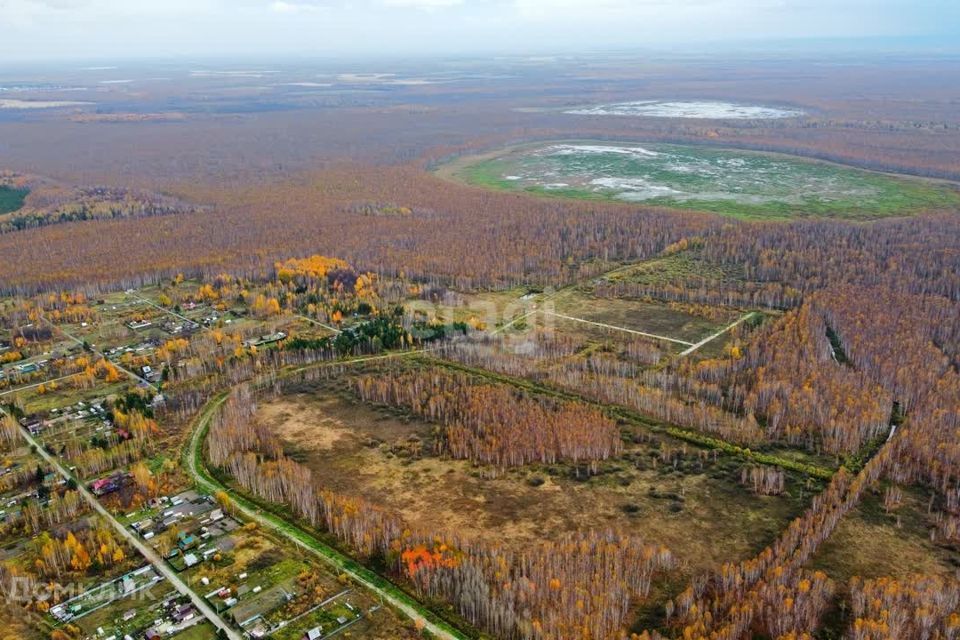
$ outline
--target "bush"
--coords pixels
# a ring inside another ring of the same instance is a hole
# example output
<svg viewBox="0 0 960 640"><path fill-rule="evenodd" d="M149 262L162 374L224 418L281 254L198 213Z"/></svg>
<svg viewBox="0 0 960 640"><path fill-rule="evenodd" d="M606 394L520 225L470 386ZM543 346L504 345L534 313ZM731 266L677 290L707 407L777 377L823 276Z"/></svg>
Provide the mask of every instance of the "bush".
<svg viewBox="0 0 960 640"><path fill-rule="evenodd" d="M257 572L263 570L281 562L284 558L284 554L277 548L272 548L259 555L247 565L247 572Z"/></svg>

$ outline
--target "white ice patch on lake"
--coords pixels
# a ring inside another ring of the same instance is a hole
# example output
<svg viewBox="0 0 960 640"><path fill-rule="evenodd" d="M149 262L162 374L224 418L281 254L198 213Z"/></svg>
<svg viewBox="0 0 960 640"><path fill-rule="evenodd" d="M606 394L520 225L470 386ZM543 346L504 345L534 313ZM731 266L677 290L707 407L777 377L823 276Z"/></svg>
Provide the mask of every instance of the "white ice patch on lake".
<svg viewBox="0 0 960 640"><path fill-rule="evenodd" d="M387 82L397 74L389 73L342 73L337 76L337 80L341 82L365 84Z"/></svg>
<svg viewBox="0 0 960 640"><path fill-rule="evenodd" d="M659 153L639 147L614 146L602 145L593 145L562 144L549 146L543 151L548 155L584 155L588 154L595 155L609 154L626 155L636 157L656 157L660 155Z"/></svg>
<svg viewBox="0 0 960 640"><path fill-rule="evenodd" d="M193 70L189 72L190 77L205 78L214 78L218 77L229 78L252 78L257 79L265 77L268 74L276 74L280 72L276 70L213 70L202 69L198 70Z"/></svg>
<svg viewBox="0 0 960 640"><path fill-rule="evenodd" d="M640 116L645 117L678 118L727 119L773 119L803 116L803 110L778 108L759 105L740 104L720 101L667 101L646 100L584 107L566 111L567 114L584 115Z"/></svg>
<svg viewBox="0 0 960 640"><path fill-rule="evenodd" d="M618 198L637 201L662 197L671 197L681 195L683 193L665 185L653 184L642 178L601 177L591 180L589 184L596 187L618 191Z"/></svg>
<svg viewBox="0 0 960 640"><path fill-rule="evenodd" d="M10 99L0 99L0 109L45 109L69 107L84 106L93 104L89 102L71 101L33 101Z"/></svg>
<svg viewBox="0 0 960 640"><path fill-rule="evenodd" d="M306 88L325 88L334 86L332 83L324 83L305 81L300 82L293 82L281 83L281 86L301 87Z"/></svg>

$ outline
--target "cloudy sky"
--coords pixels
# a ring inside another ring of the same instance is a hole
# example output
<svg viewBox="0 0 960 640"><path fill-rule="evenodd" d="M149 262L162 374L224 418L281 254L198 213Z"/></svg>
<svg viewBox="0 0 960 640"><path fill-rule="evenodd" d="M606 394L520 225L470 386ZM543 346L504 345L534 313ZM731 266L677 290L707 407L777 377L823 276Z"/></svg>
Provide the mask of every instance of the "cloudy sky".
<svg viewBox="0 0 960 640"><path fill-rule="evenodd" d="M960 40L960 0L0 0L0 62L55 59L221 55L389 55L567 51L648 46L659 48L801 38L931 37Z"/></svg>

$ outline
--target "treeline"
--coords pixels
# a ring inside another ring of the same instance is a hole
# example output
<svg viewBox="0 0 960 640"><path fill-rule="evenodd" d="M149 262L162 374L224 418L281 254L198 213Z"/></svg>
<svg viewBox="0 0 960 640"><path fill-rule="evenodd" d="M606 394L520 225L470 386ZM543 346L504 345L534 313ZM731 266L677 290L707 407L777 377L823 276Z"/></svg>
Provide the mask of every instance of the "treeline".
<svg viewBox="0 0 960 640"><path fill-rule="evenodd" d="M536 462L550 464L562 461L589 462L595 472L597 462L618 455L623 448L617 423L595 408L572 402L564 402L524 394L504 385L482 384L470 376L437 369L425 370L416 369L408 371L394 370L358 377L350 383L362 401L399 407L443 425L436 445L439 453L499 467L518 466Z"/></svg>
<svg viewBox="0 0 960 640"><path fill-rule="evenodd" d="M960 304L939 297L893 292L884 288L864 289L849 287L818 297L816 302L824 307L824 314L842 340L849 360L891 391L898 403L898 410L905 415L907 429L901 428L891 442L896 448L896 461L891 470L892 479L905 484L919 482L934 488L942 498L939 503L951 519L960 516L960 377L957 370L957 359L960 352ZM829 303L842 298L847 304Z"/></svg>
<svg viewBox="0 0 960 640"><path fill-rule="evenodd" d="M515 376L523 376L563 388L601 402L615 404L652 416L662 421L710 433L732 442L748 445L761 442L764 438L763 430L752 414L739 416L703 399L684 397L660 384L654 386L648 383L660 380L659 374L641 372L637 366L609 354L597 353L583 359L568 359L543 369L535 357L512 354L506 338L498 337L475 342L467 340L447 342L438 352L442 357L473 367L479 367Z"/></svg>
<svg viewBox="0 0 960 640"><path fill-rule="evenodd" d="M885 475L899 482L924 482L939 491L950 522L958 506L957 432L960 425L958 376L953 365L957 346L955 320L944 317L956 304L941 297L912 294L883 287L865 288L851 286L828 289L810 296L804 306L811 315L822 317L835 333L850 365L895 399L907 420L854 478L842 468L804 516L792 523L776 543L752 560L736 565L726 565L717 573L697 581L676 600L677 631L685 638L740 639L757 632L775 637L784 633L815 633L826 599L811 600L807 614L797 619L799 597L818 591L818 584L802 568L847 512L856 505L863 491ZM854 583L852 604L858 620L849 631L849 638L952 637L957 633L949 604L956 587L933 577L917 581L915 590L885 582ZM819 589L826 597L830 586L824 582ZM852 414L843 420L854 428ZM771 600L771 584L779 595Z"/></svg>
<svg viewBox="0 0 960 640"><path fill-rule="evenodd" d="M788 225L751 227L731 227L706 242L703 249L706 259L717 264L742 264L748 281L779 282L805 293L846 284L863 287L884 286L893 292L940 296L956 301L960 298L960 219L953 213L878 221L870 225L854 224L835 224L822 221L799 222Z"/></svg>
<svg viewBox="0 0 960 640"><path fill-rule="evenodd" d="M830 330L816 293L807 304L750 334L743 345L725 357L680 367L679 373L693 378L703 385L717 385L718 391L712 398L723 408L736 413L748 413L762 418L766 439L836 455L856 453L867 443L888 431L893 404L891 393L860 369L840 362L828 335Z"/></svg>
<svg viewBox="0 0 960 640"><path fill-rule="evenodd" d="M674 559L666 548L645 543L635 537L606 532L570 534L554 542L543 542L518 550L497 544L465 539L456 532L415 530L393 515L359 498L340 495L316 486L309 469L285 457L277 440L254 420L253 395L245 386L235 389L212 421L207 441L211 463L230 473L241 486L258 497L289 505L297 517L334 535L343 544L365 559L380 558L396 575L408 580L423 593L449 602L465 620L499 638L538 639L576 637L610 638L620 636L632 605L649 594L651 581L656 574L673 569Z"/></svg>
<svg viewBox="0 0 960 640"><path fill-rule="evenodd" d="M785 472L781 469L773 467L761 466L750 466L742 468L740 481L742 485L750 488L754 494L761 495L779 495L783 493L785 488Z"/></svg>
<svg viewBox="0 0 960 640"><path fill-rule="evenodd" d="M127 553L122 544L108 525L101 523L100 525L53 533L44 531L28 543L28 552L32 558L40 576L46 579L59 579L71 575L83 575L90 571L101 572L121 563L126 559Z"/></svg>
<svg viewBox="0 0 960 640"><path fill-rule="evenodd" d="M431 283L441 282L459 288L506 287L522 283L553 285L582 279L605 269L604 261L651 258L675 241L719 228L722 221L712 216L606 203L543 200L454 185L410 167L351 167L324 170L307 183L285 183L270 189L260 185L234 189L216 189L196 197L220 204L215 210L178 215L58 225L0 236L0 251L7 257L0 272L1 292L28 294L45 287L128 287L170 279L178 273L211 278L226 270L236 275L261 278L273 273L275 262L296 255L336 255L361 271ZM394 202L412 209L411 216L371 216L344 212L359 199ZM27 251L26 246L69 246L70 251Z"/></svg>
<svg viewBox="0 0 960 640"><path fill-rule="evenodd" d="M856 577L850 583L852 623L846 637L850 640L897 640L911 638L922 640L950 640L960 637L960 583L954 578L934 576L915 575L901 580L889 577L865 580Z"/></svg>
<svg viewBox="0 0 960 640"><path fill-rule="evenodd" d="M35 182L24 206L16 211L0 218L0 234L70 222L168 215L189 212L199 212L201 208L170 197L157 194L112 187L66 187L42 180Z"/></svg>
<svg viewBox="0 0 960 640"><path fill-rule="evenodd" d="M897 292L941 296L955 301L960 300L960 221L955 214L931 214L906 218L881 220L867 225L834 221L805 220L782 224L736 224L695 237L686 238L667 249L673 260L682 260L691 268L666 273L644 272L634 277L610 281L602 280L594 285L594 293L602 297L657 298L670 301L697 302L742 307L767 307L784 309L798 306L806 295L826 287L847 284L866 287L883 286Z"/></svg>
<svg viewBox="0 0 960 640"><path fill-rule="evenodd" d="M493 546L465 543L452 547L441 541L428 547L418 546L402 554L406 574L422 594L457 603L459 613L469 621L499 638L559 639L564 638L614 638L623 636L621 628L629 615L633 600L645 598L649 594L652 576L675 566L673 556L666 548L647 544L635 537L592 531L587 533L567 533L555 542L545 541L519 551Z"/></svg>
<svg viewBox="0 0 960 640"><path fill-rule="evenodd" d="M49 496L49 500L44 503L34 499L25 500L22 504L19 514L11 515L3 525L18 528L26 538L44 531L49 531L59 526L73 521L89 511L89 505L80 495L78 491L69 489L62 492L54 492Z"/></svg>
<svg viewBox="0 0 960 640"><path fill-rule="evenodd" d="M20 427L16 419L10 414L4 411L0 415L0 451L9 452L24 443L21 436Z"/></svg>

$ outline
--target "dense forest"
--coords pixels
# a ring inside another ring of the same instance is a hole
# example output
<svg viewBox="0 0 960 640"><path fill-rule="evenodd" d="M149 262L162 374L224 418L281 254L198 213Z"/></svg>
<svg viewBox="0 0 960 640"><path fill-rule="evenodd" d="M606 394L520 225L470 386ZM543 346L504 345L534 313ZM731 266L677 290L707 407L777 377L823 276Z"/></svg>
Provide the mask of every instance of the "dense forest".
<svg viewBox="0 0 960 640"><path fill-rule="evenodd" d="M440 168L457 159L531 141L572 140L677 143L783 153L933 179L960 180L956 66L913 60L870 65L722 62L607 64L525 60L435 83L377 84L314 96L257 87L254 97L236 98L233 78L197 93L180 82L119 96L103 88L104 115L14 114L0 118L0 295L0 392L35 388L40 402L67 390L85 392L133 379L137 386L145 366L162 367L156 413L139 392L107 402L113 433L95 438L68 436L47 451L67 459L82 482L127 468L136 487L131 509L159 496L169 471L156 457L163 440L181 447L198 416L212 416L204 454L218 478L258 501L275 503L304 526L470 628L511 640L813 640L945 640L960 638L960 587L955 570L892 576L851 561L846 576L816 562L848 523L857 522L845 535L918 539L959 565L960 528L960 211L930 210L868 222L810 218L760 222L642 204L491 191L446 179ZM582 487L605 483L621 493L609 519L522 544L409 522L407 516L348 491L333 490L256 414L259 402L292 389L292 380L336 382L349 406L426 425L432 465L454 465L488 484L548 469ZM23 570L0 563L0 592L22 576L43 587L129 565L129 550L89 511L76 486L44 484L46 467L12 466L0 478L0 489L30 496L0 524L0 532L26 540ZM685 492L699 486L711 501L726 499L779 509L773 530L762 517L741 524L766 534L705 573L646 534L652 517L683 524ZM611 117L570 114L570 107L663 95L697 101L718 94L802 109L805 115L781 120ZM583 319L576 329L525 322L557 302L585 315L606 313L634 329ZM129 325L198 308L191 329L142 339ZM648 495L673 495L674 510L640 512L627 471L645 471ZM102 299L143 285L155 286L128 317ZM470 314L470 302L495 300L524 312L487 321ZM23 425L0 417L0 454L12 457ZM894 511L910 500L920 504L915 522L903 524ZM688 445L702 465L688 469L670 452ZM645 333L644 312L663 320L664 332ZM124 352L111 358L96 349L108 341ZM26 417L16 395L8 408Z"/></svg>
<svg viewBox="0 0 960 640"><path fill-rule="evenodd" d="M365 401L400 407L440 423L443 427L442 437L437 442L438 452L448 453L454 457L492 464L499 467L522 465L533 462L552 463L562 460L593 463L613 457L621 451L620 433L615 422L594 408L567 402L561 403L519 395L506 387L475 383L468 376L437 371L429 372L392 373L364 376L354 381L356 393Z"/></svg>

